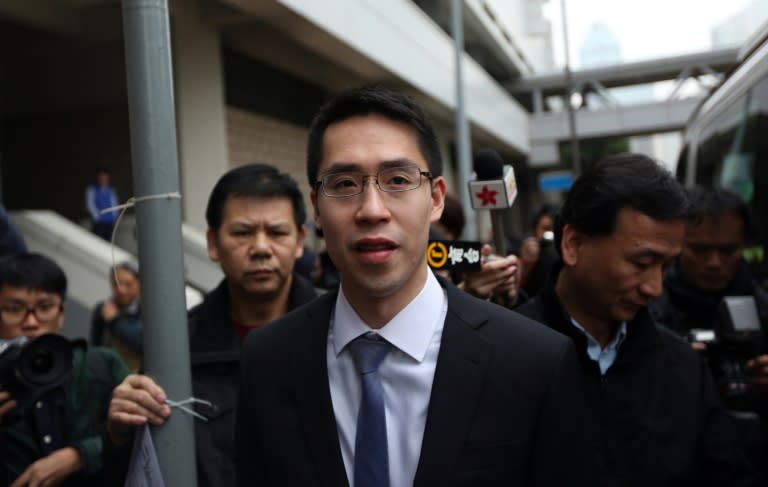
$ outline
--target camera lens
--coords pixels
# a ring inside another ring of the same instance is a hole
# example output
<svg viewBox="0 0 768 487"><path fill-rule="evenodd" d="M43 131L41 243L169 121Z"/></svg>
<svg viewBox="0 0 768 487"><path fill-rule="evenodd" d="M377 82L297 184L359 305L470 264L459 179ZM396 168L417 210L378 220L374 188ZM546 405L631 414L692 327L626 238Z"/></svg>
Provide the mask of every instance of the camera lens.
<svg viewBox="0 0 768 487"><path fill-rule="evenodd" d="M54 359L52 352L46 349L38 349L29 359L29 370L35 374L43 375L48 373L53 365Z"/></svg>
<svg viewBox="0 0 768 487"><path fill-rule="evenodd" d="M65 338L52 334L46 334L35 339L25 346L19 358L18 373L26 383L46 387L59 381L68 373L72 366L72 351L71 346Z"/></svg>

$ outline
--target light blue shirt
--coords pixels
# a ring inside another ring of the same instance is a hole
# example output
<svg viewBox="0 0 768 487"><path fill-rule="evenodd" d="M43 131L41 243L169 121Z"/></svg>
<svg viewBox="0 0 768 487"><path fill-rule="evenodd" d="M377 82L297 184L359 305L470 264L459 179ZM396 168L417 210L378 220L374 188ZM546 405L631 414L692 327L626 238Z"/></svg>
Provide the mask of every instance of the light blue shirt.
<svg viewBox="0 0 768 487"><path fill-rule="evenodd" d="M408 486L413 484L419 460L432 386L448 304L445 292L430 270L424 286L417 296L382 328L373 331L356 313L340 289L330 323L327 344L327 363L332 402L343 460L350 487L366 487L353 485L354 454L357 420L361 397L361 383L347 345L360 335L374 333L385 339L394 346L378 368L384 394L390 480L391 486Z"/></svg>
<svg viewBox="0 0 768 487"><path fill-rule="evenodd" d="M587 337L587 353L590 358L598 364L602 375L605 375L606 371L610 368L615 361L620 346L626 338L627 330L627 326L626 322L622 322L611 341L607 344L605 348L601 348L599 342L588 333L575 319L571 318L571 323Z"/></svg>

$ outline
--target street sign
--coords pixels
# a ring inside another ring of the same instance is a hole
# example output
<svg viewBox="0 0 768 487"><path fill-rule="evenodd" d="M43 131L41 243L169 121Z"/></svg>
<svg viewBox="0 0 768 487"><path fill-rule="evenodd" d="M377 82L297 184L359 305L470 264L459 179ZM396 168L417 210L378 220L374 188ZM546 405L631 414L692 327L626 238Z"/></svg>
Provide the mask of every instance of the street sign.
<svg viewBox="0 0 768 487"><path fill-rule="evenodd" d="M574 179L571 171L556 171L552 172L541 173L539 176L539 188L542 192L565 191L569 189L573 185Z"/></svg>

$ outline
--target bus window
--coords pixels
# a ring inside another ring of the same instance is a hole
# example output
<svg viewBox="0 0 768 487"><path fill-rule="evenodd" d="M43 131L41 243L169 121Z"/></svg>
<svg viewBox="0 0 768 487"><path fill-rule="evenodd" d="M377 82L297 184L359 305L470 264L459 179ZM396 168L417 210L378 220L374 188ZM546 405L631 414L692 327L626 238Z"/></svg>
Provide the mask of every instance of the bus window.
<svg viewBox="0 0 768 487"><path fill-rule="evenodd" d="M749 91L743 101L743 105L741 119L736 125L735 131L728 152L723 156L719 177L718 185L737 194L747 203L751 202L754 189L752 178L752 165L754 154L745 147L745 137L751 117L750 103L751 93Z"/></svg>
<svg viewBox="0 0 768 487"><path fill-rule="evenodd" d="M753 85L744 96L740 97L703 128L697 149L695 165L695 183L707 187L717 186L733 191L749 204L756 227L752 229L752 233L745 256L752 264L757 275L768 276L768 263L764 258L764 249L768 249L768 232L764 222L768 221L768 155L768 77Z"/></svg>

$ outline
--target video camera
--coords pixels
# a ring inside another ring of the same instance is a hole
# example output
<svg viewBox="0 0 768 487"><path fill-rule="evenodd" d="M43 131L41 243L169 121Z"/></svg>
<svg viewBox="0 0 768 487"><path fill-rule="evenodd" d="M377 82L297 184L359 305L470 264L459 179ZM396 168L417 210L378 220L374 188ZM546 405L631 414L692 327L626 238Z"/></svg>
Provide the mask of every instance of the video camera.
<svg viewBox="0 0 768 487"><path fill-rule="evenodd" d="M23 337L4 341L0 340L0 390L8 391L17 404L14 412L22 414L40 397L48 391L62 384L66 379L72 369L73 355L73 347L69 340L59 335L53 334L45 334L31 340L27 340Z"/></svg>
<svg viewBox="0 0 768 487"><path fill-rule="evenodd" d="M718 307L718 316L713 330L693 329L688 334L688 341L707 344L707 357L724 405L731 410L740 411L757 411L759 399L752 385L746 365L747 361L761 354L765 344L754 298L750 296L725 296Z"/></svg>

